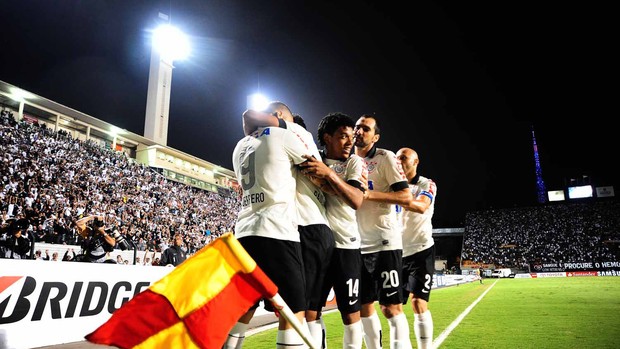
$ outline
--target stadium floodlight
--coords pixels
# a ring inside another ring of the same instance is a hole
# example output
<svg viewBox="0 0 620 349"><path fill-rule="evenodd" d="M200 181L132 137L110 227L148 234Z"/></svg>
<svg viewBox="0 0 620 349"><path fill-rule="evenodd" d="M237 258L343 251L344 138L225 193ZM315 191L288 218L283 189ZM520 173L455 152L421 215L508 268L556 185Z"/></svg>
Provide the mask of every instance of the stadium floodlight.
<svg viewBox="0 0 620 349"><path fill-rule="evenodd" d="M153 31L147 99L145 121L144 136L162 145L167 145L170 100L173 63L176 60L186 59L190 53L190 46L188 38L178 28L174 27L168 23L160 26Z"/></svg>
<svg viewBox="0 0 620 349"><path fill-rule="evenodd" d="M254 93L256 94L249 95L247 99L247 108L249 109L260 110L264 110L268 105L270 101L267 97L262 94L258 93Z"/></svg>
<svg viewBox="0 0 620 349"><path fill-rule="evenodd" d="M164 60L172 64L173 61L185 59L189 56L190 50L189 40L186 35L177 28L168 24L164 24L155 29L153 33L153 47L160 55L162 60Z"/></svg>

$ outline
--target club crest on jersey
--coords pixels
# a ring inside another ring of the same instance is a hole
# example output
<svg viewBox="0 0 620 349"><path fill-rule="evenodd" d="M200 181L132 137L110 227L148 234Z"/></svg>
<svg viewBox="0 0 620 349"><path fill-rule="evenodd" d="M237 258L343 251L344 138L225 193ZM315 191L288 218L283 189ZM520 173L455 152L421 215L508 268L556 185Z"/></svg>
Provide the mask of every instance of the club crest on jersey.
<svg viewBox="0 0 620 349"><path fill-rule="evenodd" d="M374 170L375 170L377 166L377 162L367 162L367 167L368 173L374 172Z"/></svg>
<svg viewBox="0 0 620 349"><path fill-rule="evenodd" d="M342 174L344 172L345 166L344 168L343 164L338 163L337 165L336 163L332 169L338 174Z"/></svg>

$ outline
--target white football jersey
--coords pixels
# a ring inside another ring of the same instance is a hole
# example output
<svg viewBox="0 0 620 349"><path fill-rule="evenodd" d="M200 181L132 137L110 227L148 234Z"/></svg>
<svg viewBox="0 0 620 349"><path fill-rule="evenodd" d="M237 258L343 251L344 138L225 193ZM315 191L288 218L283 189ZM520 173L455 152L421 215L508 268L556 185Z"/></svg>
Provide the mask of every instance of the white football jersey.
<svg viewBox="0 0 620 349"><path fill-rule="evenodd" d="M412 179L409 186L414 198L421 196L426 196L431 199L431 203L425 212L422 214L415 212L403 210L401 214L402 218L403 232L402 236L403 244L403 257L409 256L429 248L434 244L434 240L432 236L432 217L434 212L434 208L437 189L435 183L430 179L418 175Z"/></svg>
<svg viewBox="0 0 620 349"><path fill-rule="evenodd" d="M394 204L365 200L356 212L357 220L362 242L361 246L362 254L402 249L402 228L397 218ZM368 172L368 189L373 191L388 192L392 191L391 185L401 186L405 188L408 184L400 163L397 159L394 152L384 149L374 147L364 159Z"/></svg>
<svg viewBox="0 0 620 349"><path fill-rule="evenodd" d="M288 129L273 127L261 128L240 140L233 151L233 166L236 177L243 190L241 206L235 228L235 235L239 238L246 236L259 236L283 240L299 242L298 224L296 202L297 171L295 166L306 160L303 156L309 152L308 147L299 135Z"/></svg>
<svg viewBox="0 0 620 349"><path fill-rule="evenodd" d="M326 217L325 204L325 194L304 175L299 173L297 185L297 199L298 205L299 225L328 224ZM309 148L307 155L312 155L320 161L323 161L311 133L301 126L293 122L286 122L287 128L300 135Z"/></svg>
<svg viewBox="0 0 620 349"><path fill-rule="evenodd" d="M334 234L336 248L347 249L359 249L361 246L361 239L358 228L356 214L356 210L351 207L340 197L336 195L326 194L326 200L327 218L330 226ZM362 158L353 153L349 158L344 161L329 159L325 160L326 164L345 182L353 180L363 183L363 177L367 175L366 165Z"/></svg>

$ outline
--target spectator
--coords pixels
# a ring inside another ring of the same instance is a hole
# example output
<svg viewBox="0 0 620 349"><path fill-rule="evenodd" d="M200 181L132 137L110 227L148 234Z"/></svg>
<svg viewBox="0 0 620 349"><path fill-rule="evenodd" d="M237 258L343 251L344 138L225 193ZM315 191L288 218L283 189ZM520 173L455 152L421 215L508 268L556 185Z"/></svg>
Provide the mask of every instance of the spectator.
<svg viewBox="0 0 620 349"><path fill-rule="evenodd" d="M28 259L31 248L31 242L27 235L28 221L22 217L21 219L13 220L5 227L5 230L0 237L0 258L19 259Z"/></svg>
<svg viewBox="0 0 620 349"><path fill-rule="evenodd" d="M73 248L69 248L65 253L62 259L62 261L71 261L75 260L76 256L76 254Z"/></svg>
<svg viewBox="0 0 620 349"><path fill-rule="evenodd" d="M176 234L174 238L174 245L167 248L162 254L161 258L160 265L166 266L170 265L173 266L177 266L186 260L186 253L183 247L182 248L183 242L183 238L181 234Z"/></svg>

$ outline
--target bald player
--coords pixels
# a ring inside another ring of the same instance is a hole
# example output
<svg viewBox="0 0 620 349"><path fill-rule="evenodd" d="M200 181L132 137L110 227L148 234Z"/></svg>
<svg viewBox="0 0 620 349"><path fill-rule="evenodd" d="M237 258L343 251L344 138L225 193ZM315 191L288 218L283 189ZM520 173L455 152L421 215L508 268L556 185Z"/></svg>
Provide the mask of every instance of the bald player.
<svg viewBox="0 0 620 349"><path fill-rule="evenodd" d="M436 185L433 180L422 176L416 171L420 162L417 152L410 148L405 147L398 150L396 157L400 161L408 182L409 188L413 196L413 200L403 207L402 217L403 232L402 236L403 244L403 271L402 275L404 295L404 303L411 295L411 302L414 313L414 322L413 327L417 343L417 348L432 348L433 332L433 321L428 306L434 271L435 247L432 235L432 220L437 189Z"/></svg>

